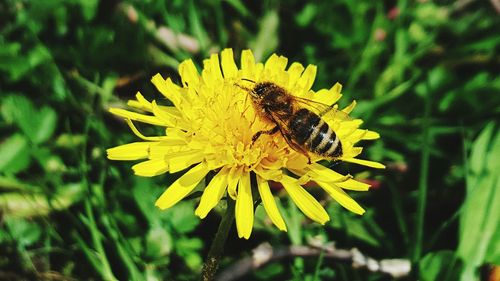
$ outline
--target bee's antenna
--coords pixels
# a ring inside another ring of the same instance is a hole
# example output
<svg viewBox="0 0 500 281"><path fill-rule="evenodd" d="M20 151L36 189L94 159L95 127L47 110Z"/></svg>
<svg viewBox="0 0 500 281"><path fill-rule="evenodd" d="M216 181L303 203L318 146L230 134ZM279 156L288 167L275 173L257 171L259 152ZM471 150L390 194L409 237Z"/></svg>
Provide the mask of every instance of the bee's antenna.
<svg viewBox="0 0 500 281"><path fill-rule="evenodd" d="M246 87L236 83L235 85L240 88L246 91L252 96L256 97L256 95L253 90L254 89L248 88ZM254 81L245 79L243 77L242 81L243 80L249 81L255 83ZM245 98L245 102L246 104L246 100Z"/></svg>
<svg viewBox="0 0 500 281"><path fill-rule="evenodd" d="M242 80L254 83L255 85L256 82L250 79L245 78L241 78L241 80Z"/></svg>

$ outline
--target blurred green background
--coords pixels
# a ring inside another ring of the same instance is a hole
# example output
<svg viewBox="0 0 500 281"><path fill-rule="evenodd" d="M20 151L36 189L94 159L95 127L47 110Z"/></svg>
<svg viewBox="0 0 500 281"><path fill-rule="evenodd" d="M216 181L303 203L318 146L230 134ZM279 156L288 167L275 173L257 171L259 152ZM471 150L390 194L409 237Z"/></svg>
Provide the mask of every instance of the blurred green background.
<svg viewBox="0 0 500 281"><path fill-rule="evenodd" d="M23 1L1 0L0 10L0 280L196 280L220 219L220 208L201 221L193 213L198 199L188 200L162 213L153 206L157 197L179 174L140 178L133 175L130 162L112 162L106 159L105 149L137 140L124 123L107 112L109 106L121 106L139 90L149 99L161 98L149 81L151 76L159 72L178 81L177 64L190 57L200 66L203 58L226 47L233 47L238 60L241 49L251 48L261 62L275 52L302 63L319 65L314 90L329 87L338 81L344 85L342 106L356 98L359 104L353 114L365 121L364 127L379 132L382 139L365 144L364 158L382 162L388 169L375 171L348 164L338 165L334 168L370 181L374 188L368 193L349 193L368 210L362 217L349 213L322 193L314 193L325 202L332 219L325 227L309 222L283 195L281 207L288 225L288 233L280 232L270 224L261 206L257 208L255 228L250 240L239 239L232 229L220 271L252 253L251 249L266 241L278 248L290 245L307 245L312 238L335 242L338 248L356 248L376 259L401 258L413 261L412 273L403 280L475 280L488 277L500 262L500 133L500 22L498 1L461 0L457 1L244 1L237 0L181 1L124 1L70 0ZM246 276L246 280L391 280L388 276L326 259L321 256L273 262Z"/></svg>

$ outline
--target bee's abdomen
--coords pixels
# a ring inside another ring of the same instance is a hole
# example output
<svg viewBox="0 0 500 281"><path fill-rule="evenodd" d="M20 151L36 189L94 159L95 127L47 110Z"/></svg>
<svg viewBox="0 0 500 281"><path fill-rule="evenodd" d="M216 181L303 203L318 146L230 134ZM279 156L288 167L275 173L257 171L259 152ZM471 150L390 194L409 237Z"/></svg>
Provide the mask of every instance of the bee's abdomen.
<svg viewBox="0 0 500 281"><path fill-rule="evenodd" d="M325 157L338 157L342 156L342 146L340 141L333 130L316 114L306 109L299 109L290 120L289 127L297 143L307 149L307 150Z"/></svg>

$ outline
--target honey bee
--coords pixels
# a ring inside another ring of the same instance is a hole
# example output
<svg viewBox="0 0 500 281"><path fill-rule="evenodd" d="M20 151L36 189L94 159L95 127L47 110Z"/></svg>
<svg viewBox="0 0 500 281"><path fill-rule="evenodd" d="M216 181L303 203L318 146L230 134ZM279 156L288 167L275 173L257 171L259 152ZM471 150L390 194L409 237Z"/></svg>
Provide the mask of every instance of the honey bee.
<svg viewBox="0 0 500 281"><path fill-rule="evenodd" d="M240 86L242 88L247 90L251 97L254 107L261 117L268 121L272 122L275 126L268 130L263 130L254 134L252 138L252 144L263 134L273 135L279 131L290 147L295 150L305 155L308 159L309 165L311 162L310 153L335 160L341 157L343 153L341 141L336 134L322 118L326 114L336 111L334 107L310 100L294 96L282 87L272 82L261 82L257 83L247 79L242 80L253 82L255 85L250 89ZM313 109L319 113L314 112L310 109Z"/></svg>

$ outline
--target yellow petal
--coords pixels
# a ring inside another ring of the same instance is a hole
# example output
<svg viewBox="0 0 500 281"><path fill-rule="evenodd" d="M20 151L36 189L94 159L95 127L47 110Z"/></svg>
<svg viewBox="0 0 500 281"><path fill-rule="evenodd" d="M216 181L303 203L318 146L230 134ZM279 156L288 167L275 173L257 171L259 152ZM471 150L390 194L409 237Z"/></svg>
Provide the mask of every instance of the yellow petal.
<svg viewBox="0 0 500 281"><path fill-rule="evenodd" d="M127 106L128 105L135 108L151 112L151 103L144 98L140 92L137 92L136 95L136 100L130 100L127 102Z"/></svg>
<svg viewBox="0 0 500 281"><path fill-rule="evenodd" d="M129 119L149 124L163 126L167 126L167 124L162 120L161 120L155 116L147 115L142 114L125 110L124 109L114 108L110 108L109 111L113 114Z"/></svg>
<svg viewBox="0 0 500 281"><path fill-rule="evenodd" d="M294 179L286 175L281 182L291 198L302 212L308 217L313 220L321 224L325 224L329 220L329 216L325 210L317 200L311 195L301 186L296 183Z"/></svg>
<svg viewBox="0 0 500 281"><path fill-rule="evenodd" d="M253 54L251 50L243 50L241 56L241 65L242 75L244 78L252 80L255 79L255 68L256 68L254 55Z"/></svg>
<svg viewBox="0 0 500 281"><path fill-rule="evenodd" d="M200 81L200 79L197 68L196 67L191 59L187 59L180 64L178 70L180 75L182 79L182 83L185 85L190 87L194 87L198 85Z"/></svg>
<svg viewBox="0 0 500 281"><path fill-rule="evenodd" d="M208 213L216 206L223 196L227 186L227 179L228 169L224 168L217 173L206 187L200 200L200 203L195 211L195 215L199 216L201 219L205 218Z"/></svg>
<svg viewBox="0 0 500 281"><path fill-rule="evenodd" d="M312 180L316 181L333 182L337 182L345 179L345 176L330 169L322 165L317 163L312 163L314 164L309 165L310 171L308 173Z"/></svg>
<svg viewBox="0 0 500 281"><path fill-rule="evenodd" d="M308 65L305 70L302 74L298 81L298 86L302 88L305 94L310 88L311 88L314 82L317 70L317 67L314 65Z"/></svg>
<svg viewBox="0 0 500 281"><path fill-rule="evenodd" d="M365 191L369 190L370 186L371 185L361 182L357 181L353 179L350 179L345 181L339 182L335 182L336 185L344 189L356 191Z"/></svg>
<svg viewBox="0 0 500 281"><path fill-rule="evenodd" d="M380 135L377 133L372 131L366 130L366 134L361 138L364 140L372 140L380 138Z"/></svg>
<svg viewBox="0 0 500 281"><path fill-rule="evenodd" d="M172 102L178 109L181 103L182 96L180 94L180 87L176 85L172 82L170 78L167 78L167 80L164 80L162 76L160 74L156 74L156 75L152 77L151 82L155 85L159 92Z"/></svg>
<svg viewBox="0 0 500 281"><path fill-rule="evenodd" d="M181 151L173 153L168 156L169 169L170 173L174 173L185 169L194 164L202 161L205 155L199 150L189 150L187 151Z"/></svg>
<svg viewBox="0 0 500 281"><path fill-rule="evenodd" d="M125 120L127 124L135 135L144 140L154 141L163 140L168 138L168 136L159 136L147 137L142 134L135 126L133 122L129 119L125 119Z"/></svg>
<svg viewBox="0 0 500 281"><path fill-rule="evenodd" d="M207 85L211 86L215 86L216 84L220 84L223 79L223 76L220 68L220 64L218 54L212 54L209 59L204 60L204 68L202 72L202 76L203 80Z"/></svg>
<svg viewBox="0 0 500 281"><path fill-rule="evenodd" d="M237 75L238 69L234 61L233 50L229 48L225 49L221 52L221 60L222 60L221 64L224 75L225 78L229 78L236 77Z"/></svg>
<svg viewBox="0 0 500 281"><path fill-rule="evenodd" d="M141 159L148 158L150 146L153 145L158 144L158 142L135 142L111 148L106 150L108 159L113 160L136 160Z"/></svg>
<svg viewBox="0 0 500 281"><path fill-rule="evenodd" d="M357 103L355 102L357 101L353 100L350 105L349 105L343 109L341 110L344 112L348 114L352 112L352 111L355 107Z"/></svg>
<svg viewBox="0 0 500 281"><path fill-rule="evenodd" d="M161 107L157 105L156 101L151 102L151 109L154 115L164 122L168 127L174 127L184 129L188 128L188 126L183 118L177 108L164 106Z"/></svg>
<svg viewBox="0 0 500 281"><path fill-rule="evenodd" d="M257 181L259 193L265 210L271 220L276 226L276 227L282 231L287 231L285 223L280 213L270 189L268 181L264 179L257 175Z"/></svg>
<svg viewBox="0 0 500 281"><path fill-rule="evenodd" d="M158 207L163 210L169 208L174 205L188 195L196 186L206 175L209 171L205 163L200 163L184 174L169 187L166 190L158 199L155 204Z"/></svg>
<svg viewBox="0 0 500 281"><path fill-rule="evenodd" d="M133 166L132 169L134 170L135 174L139 176L150 177L162 174L167 172L168 170L168 162L163 159L150 159L150 160L139 163Z"/></svg>
<svg viewBox="0 0 500 281"><path fill-rule="evenodd" d="M236 201L235 212L236 224L239 237L247 239L250 237L252 231L254 218L254 212L251 186L250 179L250 175L248 172L244 172L239 182L238 189L238 193Z"/></svg>
<svg viewBox="0 0 500 281"><path fill-rule="evenodd" d="M272 54L266 62L264 66L264 68L276 73L280 72L285 70L288 60L286 57L275 55L277 54Z"/></svg>
<svg viewBox="0 0 500 281"><path fill-rule="evenodd" d="M295 62L293 62L287 71L289 75L289 88L293 88L298 81L298 80L300 76L304 70L304 68L302 64Z"/></svg>
<svg viewBox="0 0 500 281"><path fill-rule="evenodd" d="M342 89L342 85L341 84L337 82L337 83L329 90L337 94L340 94Z"/></svg>
<svg viewBox="0 0 500 281"><path fill-rule="evenodd" d="M320 103L330 106L335 103L338 99L339 97L336 96L331 94L331 91L330 91L326 89L321 89L313 95L313 100Z"/></svg>
<svg viewBox="0 0 500 281"><path fill-rule="evenodd" d="M156 145L152 145L150 148L149 155L150 159L163 158L167 155L169 155L176 152L189 150L186 146L186 142L175 138L170 139L169 137L168 139L164 140L163 140Z"/></svg>
<svg viewBox="0 0 500 281"><path fill-rule="evenodd" d="M365 211L360 205L347 194L340 188L335 185L336 184L321 182L317 182L329 195L341 205L350 211L357 214L362 215Z"/></svg>
<svg viewBox="0 0 500 281"><path fill-rule="evenodd" d="M382 164L377 162L366 160L354 158L350 158L344 159L342 157L342 161L359 164L362 165L374 168L381 169L385 169L385 165Z"/></svg>
<svg viewBox="0 0 500 281"><path fill-rule="evenodd" d="M229 172L228 177L228 193L234 201L237 197L237 192L236 188L239 181L242 175L242 169L238 167L232 167Z"/></svg>

